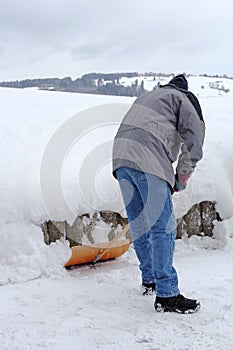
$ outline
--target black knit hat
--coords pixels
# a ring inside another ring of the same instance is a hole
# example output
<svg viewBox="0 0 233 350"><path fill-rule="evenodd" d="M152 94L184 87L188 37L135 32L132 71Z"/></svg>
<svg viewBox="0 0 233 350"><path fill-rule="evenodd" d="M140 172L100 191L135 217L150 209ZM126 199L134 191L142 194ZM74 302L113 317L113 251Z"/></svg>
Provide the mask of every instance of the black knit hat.
<svg viewBox="0 0 233 350"><path fill-rule="evenodd" d="M168 84L174 85L179 88L186 90L188 90L188 83L184 75L183 74L179 74L181 75L178 75L171 79Z"/></svg>

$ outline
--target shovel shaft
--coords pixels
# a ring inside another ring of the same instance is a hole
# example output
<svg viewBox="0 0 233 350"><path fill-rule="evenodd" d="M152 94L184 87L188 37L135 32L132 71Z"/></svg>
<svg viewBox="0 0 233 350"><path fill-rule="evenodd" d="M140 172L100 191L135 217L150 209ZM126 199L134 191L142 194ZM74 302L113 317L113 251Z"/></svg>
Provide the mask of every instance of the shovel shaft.
<svg viewBox="0 0 233 350"><path fill-rule="evenodd" d="M112 246L116 241L120 239L123 235L127 233L129 230L130 229L129 224L128 224L125 228L114 237L109 243L105 249L98 254L96 256L93 260L93 263L95 263L99 261L106 253Z"/></svg>

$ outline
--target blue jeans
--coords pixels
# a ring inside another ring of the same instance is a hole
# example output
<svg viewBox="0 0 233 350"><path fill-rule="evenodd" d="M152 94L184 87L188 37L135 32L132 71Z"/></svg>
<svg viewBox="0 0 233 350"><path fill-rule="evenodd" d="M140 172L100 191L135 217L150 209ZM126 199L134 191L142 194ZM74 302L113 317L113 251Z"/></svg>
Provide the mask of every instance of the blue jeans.
<svg viewBox="0 0 233 350"><path fill-rule="evenodd" d="M156 296L165 297L175 296L179 294L177 273L173 265L173 260L176 232L176 222L173 210L170 187L167 182L156 176L139 171L126 167L121 167L116 170L116 175L119 182L130 226L133 241L136 253L140 263L139 267L142 274L142 283L156 283Z"/></svg>

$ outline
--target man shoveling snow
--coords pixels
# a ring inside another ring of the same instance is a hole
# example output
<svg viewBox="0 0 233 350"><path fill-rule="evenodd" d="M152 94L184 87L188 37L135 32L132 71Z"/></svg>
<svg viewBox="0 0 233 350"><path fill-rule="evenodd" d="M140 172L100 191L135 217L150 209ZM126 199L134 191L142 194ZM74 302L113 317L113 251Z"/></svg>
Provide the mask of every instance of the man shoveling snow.
<svg viewBox="0 0 233 350"><path fill-rule="evenodd" d="M189 313L197 311L200 307L200 303L196 300L186 298L179 293L177 272L173 266L173 259L176 234L176 222L173 210L171 195L174 191L178 192L185 189L189 178L193 172L197 163L202 157L202 150L205 132L205 127L200 106L197 99L188 89L188 84L184 75L177 75L168 84L157 89L144 94L137 99L125 116L114 139L113 156L113 174L118 179L126 209L136 253L139 260L145 294L156 289L155 309L160 312L171 311L182 313ZM179 158L175 175L171 164Z"/></svg>

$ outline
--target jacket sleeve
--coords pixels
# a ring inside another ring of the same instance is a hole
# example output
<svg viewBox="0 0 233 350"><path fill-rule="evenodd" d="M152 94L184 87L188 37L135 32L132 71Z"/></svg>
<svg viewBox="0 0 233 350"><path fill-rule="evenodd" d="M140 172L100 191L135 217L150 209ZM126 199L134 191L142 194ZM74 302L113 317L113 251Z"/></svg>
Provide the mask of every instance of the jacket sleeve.
<svg viewBox="0 0 233 350"><path fill-rule="evenodd" d="M203 146L205 134L205 125L203 121L199 117L195 109L190 101L185 97L180 104L180 107L178 113L178 118L177 129L179 133L181 140L181 152L179 156L178 161L176 172L180 174L185 174L191 176L195 168L198 161L202 158L203 154Z"/></svg>

